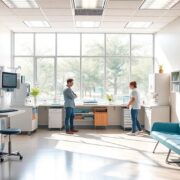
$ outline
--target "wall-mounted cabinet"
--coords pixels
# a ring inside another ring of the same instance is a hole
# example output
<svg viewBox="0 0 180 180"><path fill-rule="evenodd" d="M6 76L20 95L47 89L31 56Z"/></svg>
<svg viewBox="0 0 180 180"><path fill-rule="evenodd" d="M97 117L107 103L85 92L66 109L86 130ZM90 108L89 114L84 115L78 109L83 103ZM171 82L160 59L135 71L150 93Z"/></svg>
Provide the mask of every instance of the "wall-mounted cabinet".
<svg viewBox="0 0 180 180"><path fill-rule="evenodd" d="M152 102L152 98L154 102L149 103L151 104L164 105L169 105L170 86L170 75L165 73L159 74L161 73L157 73L155 74L149 75L149 94L150 92L153 97L150 99Z"/></svg>
<svg viewBox="0 0 180 180"><path fill-rule="evenodd" d="M171 75L171 92L180 92L180 71L175 71L177 72L172 72Z"/></svg>

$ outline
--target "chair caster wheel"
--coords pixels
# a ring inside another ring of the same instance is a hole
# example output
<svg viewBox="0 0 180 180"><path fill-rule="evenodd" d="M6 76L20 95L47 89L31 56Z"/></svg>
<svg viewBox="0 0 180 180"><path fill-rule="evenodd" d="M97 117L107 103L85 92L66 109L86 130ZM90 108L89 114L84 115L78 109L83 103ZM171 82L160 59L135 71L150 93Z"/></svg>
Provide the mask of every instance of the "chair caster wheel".
<svg viewBox="0 0 180 180"><path fill-rule="evenodd" d="M23 158L23 156L20 156L19 159L22 160Z"/></svg>
<svg viewBox="0 0 180 180"><path fill-rule="evenodd" d="M1 157L0 162L3 162L5 160L2 158Z"/></svg>

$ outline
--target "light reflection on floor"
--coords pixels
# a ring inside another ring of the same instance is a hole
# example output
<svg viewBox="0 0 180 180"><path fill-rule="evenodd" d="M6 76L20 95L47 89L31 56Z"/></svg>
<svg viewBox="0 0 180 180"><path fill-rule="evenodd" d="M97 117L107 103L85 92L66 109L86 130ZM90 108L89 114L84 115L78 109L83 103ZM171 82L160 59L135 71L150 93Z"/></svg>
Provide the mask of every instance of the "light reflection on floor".
<svg viewBox="0 0 180 180"><path fill-rule="evenodd" d="M176 165L167 165L165 162L165 158L167 154L167 149L162 146L158 146L157 154L152 154L152 150L156 142L153 140L146 134L135 137L129 136L122 131L116 130L82 130L78 133L74 135L67 135L63 132L53 131L41 130L31 136L25 136L25 135L14 137L13 140L14 147L17 147L23 154L25 158L22 162L18 161L7 161L0 166L0 180L45 180L114 180L140 180L144 179L149 180L172 180L179 180L178 176L180 168ZM172 158L177 158L177 155L172 154Z"/></svg>

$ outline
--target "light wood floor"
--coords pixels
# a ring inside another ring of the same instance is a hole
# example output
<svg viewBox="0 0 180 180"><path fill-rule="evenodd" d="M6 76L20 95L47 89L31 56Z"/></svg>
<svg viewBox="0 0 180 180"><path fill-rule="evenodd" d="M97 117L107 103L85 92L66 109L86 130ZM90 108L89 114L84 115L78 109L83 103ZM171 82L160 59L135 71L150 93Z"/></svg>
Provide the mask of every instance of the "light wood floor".
<svg viewBox="0 0 180 180"><path fill-rule="evenodd" d="M80 132L74 135L67 135L62 132L57 131L39 130L30 136L26 135L21 135L13 137L13 149L18 150L23 154L24 158L22 161L16 160L8 160L0 164L0 180L122 180L180 180L180 165L174 164L166 165L165 160L168 150L160 144L157 149L157 153L152 155L152 151L156 142L147 135L146 134L134 137L133 136L129 136L123 131L116 129L112 129L110 130L80 130ZM172 154L171 159L175 159L180 158L176 155Z"/></svg>

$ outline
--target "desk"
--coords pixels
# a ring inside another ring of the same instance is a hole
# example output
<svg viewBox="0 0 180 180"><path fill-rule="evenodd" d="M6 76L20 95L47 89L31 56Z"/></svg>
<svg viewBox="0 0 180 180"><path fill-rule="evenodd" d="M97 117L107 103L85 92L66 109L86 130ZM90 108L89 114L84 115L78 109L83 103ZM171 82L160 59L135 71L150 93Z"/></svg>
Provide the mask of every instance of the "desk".
<svg viewBox="0 0 180 180"><path fill-rule="evenodd" d="M21 110L17 110L19 111L4 113L0 113L0 129L7 128L9 127L10 123L10 118L17 115L24 113L26 111ZM0 151L1 153L4 149L4 136L0 134Z"/></svg>
<svg viewBox="0 0 180 180"><path fill-rule="evenodd" d="M77 102L76 107L76 109L81 108L86 109L91 108L89 109L103 108L107 108L108 118L108 125L111 126L120 126L121 116L121 110L123 106L124 105L114 103L110 104L106 103L101 104L78 104ZM48 112L49 108L53 107L57 107L56 106L48 104L44 104L46 105L39 105L38 108L38 122L40 126L48 126ZM62 108L64 106L62 105L58 105L58 107ZM82 124L82 121L80 121L76 124Z"/></svg>

